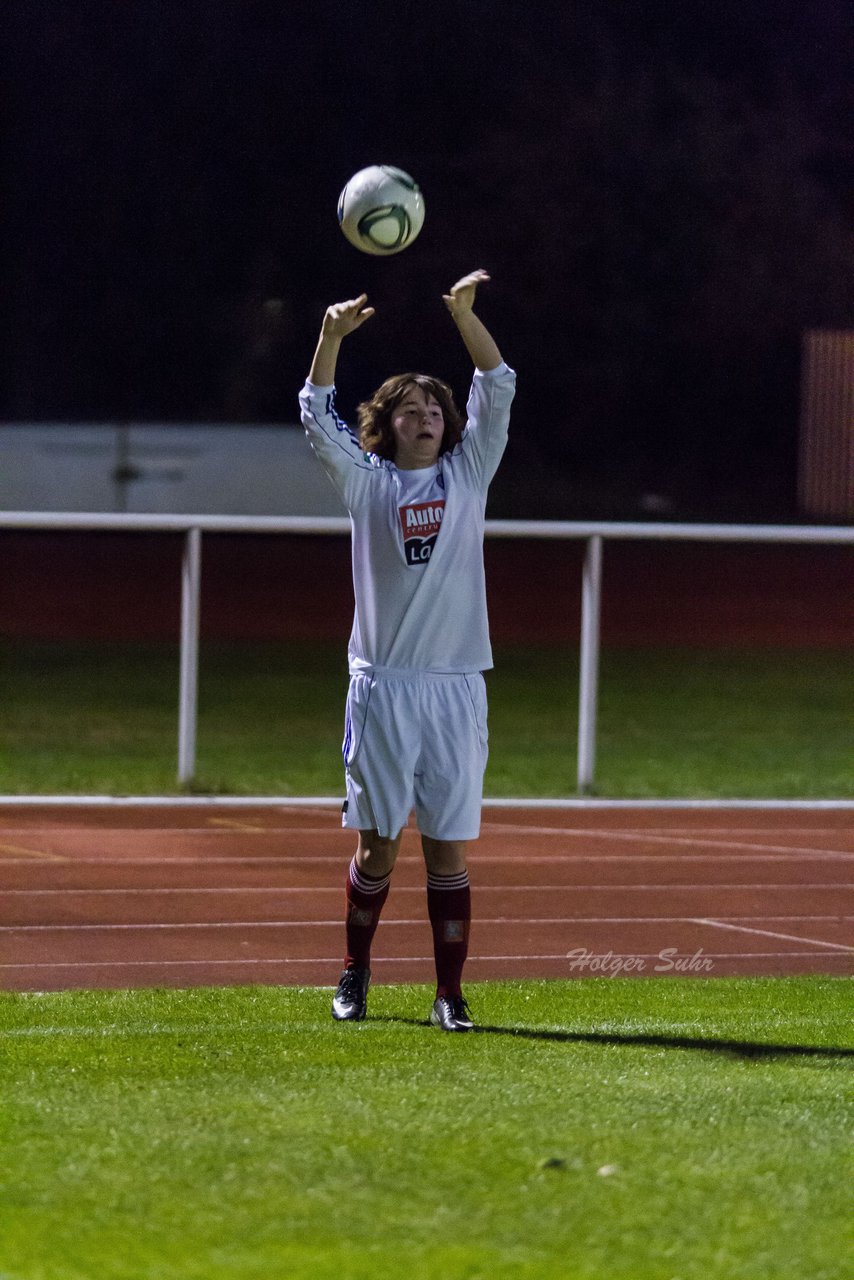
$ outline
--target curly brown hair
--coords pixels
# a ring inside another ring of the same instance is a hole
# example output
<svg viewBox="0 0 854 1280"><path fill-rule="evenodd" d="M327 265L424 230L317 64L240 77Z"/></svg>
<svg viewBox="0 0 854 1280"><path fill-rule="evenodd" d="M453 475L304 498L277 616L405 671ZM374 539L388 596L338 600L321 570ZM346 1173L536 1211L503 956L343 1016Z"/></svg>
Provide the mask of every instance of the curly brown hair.
<svg viewBox="0 0 854 1280"><path fill-rule="evenodd" d="M397 446L391 425L394 411L413 385L420 387L426 395L435 398L442 410L444 421L444 432L439 452L440 455L454 448L462 438L465 419L456 404L451 388L442 380L423 374L406 373L393 376L385 381L370 398L358 405L359 441L361 449L393 462Z"/></svg>

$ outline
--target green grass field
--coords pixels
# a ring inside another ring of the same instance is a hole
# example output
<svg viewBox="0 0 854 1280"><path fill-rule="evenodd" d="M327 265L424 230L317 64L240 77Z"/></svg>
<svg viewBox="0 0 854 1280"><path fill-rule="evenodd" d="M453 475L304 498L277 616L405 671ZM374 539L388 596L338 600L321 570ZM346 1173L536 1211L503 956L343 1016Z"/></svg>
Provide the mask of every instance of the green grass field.
<svg viewBox="0 0 854 1280"><path fill-rule="evenodd" d="M470 1036L447 1036L425 1025L432 993L425 987L375 987L368 1022L348 1027L331 1022L328 990L285 988L0 995L0 1280L458 1280L552 1280L849 1280L851 1247L846 1166L852 1111L852 980L676 978L475 984L467 988L479 1028ZM600 792L616 796L850 796L851 662L841 653L624 651L603 654L598 776ZM177 654L172 646L71 646L0 644L0 792L158 793L175 791ZM244 794L337 794L341 787L339 747L346 676L339 647L202 645L198 790ZM571 795L575 770L576 654L539 649L499 651L490 683L491 749L487 794Z"/></svg>
<svg viewBox="0 0 854 1280"><path fill-rule="evenodd" d="M603 979L472 985L468 990L480 1030L451 1037L425 1025L431 994L426 987L377 987L364 1024L333 1024L327 990L264 988L1 996L0 1275L10 1280L394 1280L563 1277L584 1280L838 1280L850 1277L850 1143L852 1054L850 979Z"/></svg>
<svg viewBox="0 0 854 1280"><path fill-rule="evenodd" d="M854 702L854 674L848 653L837 651L606 650L602 659L596 791L606 796L854 797L854 775L850 767L850 709ZM28 644L4 642L0 646L0 792L144 794L176 792L178 651L172 646ZM340 754L347 674L340 645L203 645L201 649L197 792L273 795L339 794L342 784ZM573 794L576 774L577 656L573 649L497 649L495 671L489 674L491 752L485 794L554 797Z"/></svg>

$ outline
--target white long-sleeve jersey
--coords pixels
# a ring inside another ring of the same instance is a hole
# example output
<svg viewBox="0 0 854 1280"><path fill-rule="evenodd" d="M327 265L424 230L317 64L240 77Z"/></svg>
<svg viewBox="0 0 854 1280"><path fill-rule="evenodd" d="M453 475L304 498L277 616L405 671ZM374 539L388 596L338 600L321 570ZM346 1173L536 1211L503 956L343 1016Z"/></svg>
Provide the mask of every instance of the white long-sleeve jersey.
<svg viewBox="0 0 854 1280"><path fill-rule="evenodd" d="M355 614L349 645L350 674L381 668L452 673L483 671L493 666L489 635L482 547L487 489L506 446L510 406L515 390L515 373L503 363L493 371L475 373L467 406L467 422L461 442L428 469L400 471L393 463L362 451L356 437L335 411L335 388L307 383L300 395L301 415L311 445L346 506L351 520Z"/></svg>

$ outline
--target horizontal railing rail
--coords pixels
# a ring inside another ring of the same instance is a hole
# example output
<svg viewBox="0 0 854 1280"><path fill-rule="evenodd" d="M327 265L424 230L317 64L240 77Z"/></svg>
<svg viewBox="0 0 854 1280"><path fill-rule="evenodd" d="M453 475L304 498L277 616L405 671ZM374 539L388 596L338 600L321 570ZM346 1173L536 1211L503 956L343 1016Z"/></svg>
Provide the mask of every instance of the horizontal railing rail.
<svg viewBox="0 0 854 1280"><path fill-rule="evenodd" d="M578 539L600 536L604 539L702 541L854 544L854 526L586 521L526 520L494 520L486 520L486 535L505 538ZM186 532L193 528L212 533L299 534L337 535L350 533L349 517L309 516L255 516L195 514L0 511L0 528L91 531Z"/></svg>
<svg viewBox="0 0 854 1280"><path fill-rule="evenodd" d="M581 585L581 626L580 630L577 789L581 795L592 791L595 771L603 546L605 540L693 541L854 546L854 526L584 521L486 520L485 536L510 539L582 540L586 542ZM191 783L195 775L198 680L199 629L203 534L347 535L351 529L348 517L258 516L191 514L44 512L0 512L0 530L176 533L184 536L181 576L181 602L178 734L178 781L182 786Z"/></svg>

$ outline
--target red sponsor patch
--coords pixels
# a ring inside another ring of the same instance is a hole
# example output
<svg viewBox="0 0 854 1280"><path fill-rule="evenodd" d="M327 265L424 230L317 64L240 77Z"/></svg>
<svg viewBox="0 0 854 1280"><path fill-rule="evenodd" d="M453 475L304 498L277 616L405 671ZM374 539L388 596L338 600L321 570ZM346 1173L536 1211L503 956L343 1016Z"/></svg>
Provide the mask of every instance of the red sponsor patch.
<svg viewBox="0 0 854 1280"><path fill-rule="evenodd" d="M399 508L399 512L403 537L405 557L408 564L422 566L429 561L440 529L444 513L445 501L439 500L408 505Z"/></svg>
<svg viewBox="0 0 854 1280"><path fill-rule="evenodd" d="M438 533L444 513L445 503L443 499L438 501L419 503L401 507L399 511L404 540L411 537L423 538Z"/></svg>

